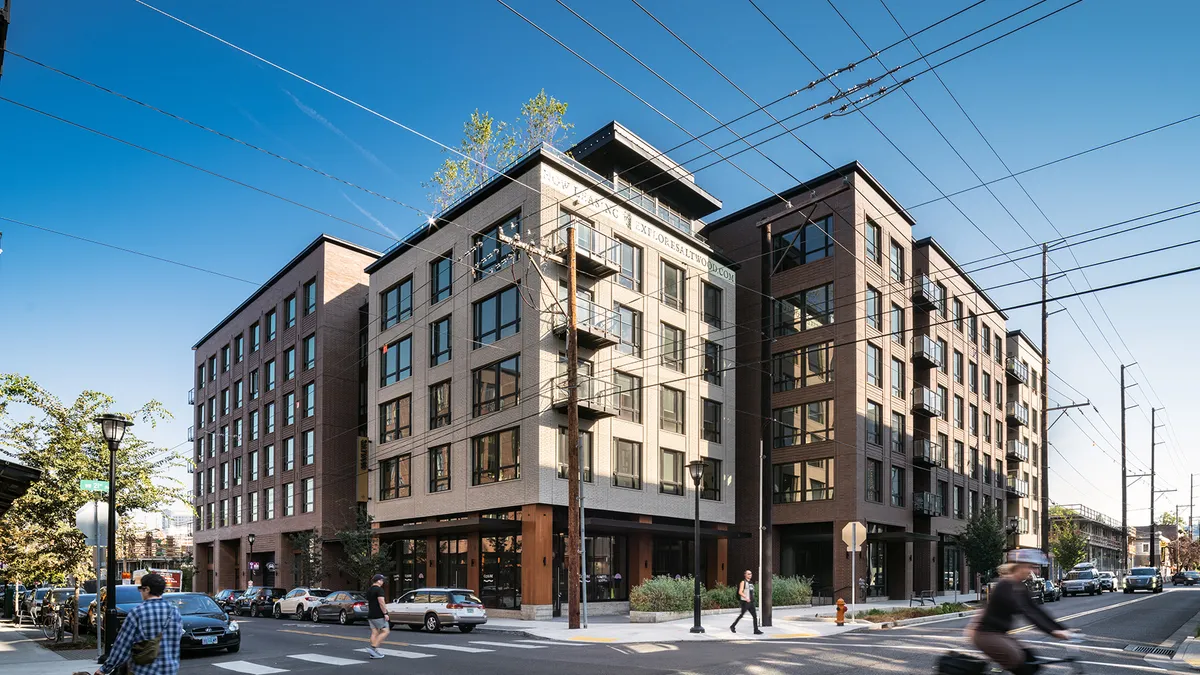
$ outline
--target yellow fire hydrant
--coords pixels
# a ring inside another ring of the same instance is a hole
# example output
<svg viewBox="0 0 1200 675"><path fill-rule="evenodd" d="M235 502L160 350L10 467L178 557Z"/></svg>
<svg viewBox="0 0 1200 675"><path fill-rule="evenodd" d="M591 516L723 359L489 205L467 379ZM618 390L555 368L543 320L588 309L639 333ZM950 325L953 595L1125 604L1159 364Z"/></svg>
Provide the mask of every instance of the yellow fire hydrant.
<svg viewBox="0 0 1200 675"><path fill-rule="evenodd" d="M839 626L844 626L847 607L844 599L840 598L836 602L837 609L836 624Z"/></svg>

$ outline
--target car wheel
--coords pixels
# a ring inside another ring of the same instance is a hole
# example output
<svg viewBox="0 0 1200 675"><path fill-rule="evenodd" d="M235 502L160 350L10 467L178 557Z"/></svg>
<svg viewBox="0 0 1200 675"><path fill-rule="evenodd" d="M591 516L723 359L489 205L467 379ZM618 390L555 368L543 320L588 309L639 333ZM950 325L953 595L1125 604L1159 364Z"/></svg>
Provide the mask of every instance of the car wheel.
<svg viewBox="0 0 1200 675"><path fill-rule="evenodd" d="M338 620L341 625L347 625L350 621L345 610L341 610L339 614Z"/></svg>
<svg viewBox="0 0 1200 675"><path fill-rule="evenodd" d="M278 604L273 606L272 614L274 619L281 619L281 610Z"/></svg>
<svg viewBox="0 0 1200 675"><path fill-rule="evenodd" d="M469 633L475 628L475 624L468 624L466 625L460 625L459 630L463 633Z"/></svg>
<svg viewBox="0 0 1200 675"><path fill-rule="evenodd" d="M305 612L303 606L298 603L294 612L294 617L296 621L303 621L305 617Z"/></svg>
<svg viewBox="0 0 1200 675"><path fill-rule="evenodd" d="M436 614L430 613L426 615L424 626L428 632L439 632L441 628L441 624Z"/></svg>
<svg viewBox="0 0 1200 675"><path fill-rule="evenodd" d="M310 618L313 623L320 623L320 618L319 614L315 608L310 611Z"/></svg>
<svg viewBox="0 0 1200 675"><path fill-rule="evenodd" d="M422 630L423 626L422 624L407 624L408 628L413 631L418 631Z"/></svg>
<svg viewBox="0 0 1200 675"><path fill-rule="evenodd" d="M237 653L240 649L240 644L236 644L238 645L233 645L228 647L227 650L229 653Z"/></svg>

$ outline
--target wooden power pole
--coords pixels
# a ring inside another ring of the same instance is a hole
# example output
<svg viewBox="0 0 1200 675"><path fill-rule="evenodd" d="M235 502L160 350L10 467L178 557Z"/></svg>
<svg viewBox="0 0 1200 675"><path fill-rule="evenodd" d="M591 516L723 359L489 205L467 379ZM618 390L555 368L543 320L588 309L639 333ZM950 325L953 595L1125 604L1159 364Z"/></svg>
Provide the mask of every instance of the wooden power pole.
<svg viewBox="0 0 1200 675"><path fill-rule="evenodd" d="M3 5L0 9L0 78L3 74L3 65L5 53L8 28L11 16L11 0L3 0Z"/></svg>
<svg viewBox="0 0 1200 675"><path fill-rule="evenodd" d="M1041 440L1039 473L1041 485L1040 513L1041 549L1048 557L1050 550L1049 481L1049 444L1048 433L1049 429L1047 417L1049 411L1047 390L1048 386L1048 319L1047 302L1048 244L1042 243L1042 288L1041 311L1041 367L1040 400L1041 416L1039 433Z"/></svg>
<svg viewBox="0 0 1200 675"><path fill-rule="evenodd" d="M568 580L568 617L569 629L580 629L580 604L582 549L583 545L580 528L580 486L576 478L580 471L580 447L578 379L577 286L576 223L572 220L567 223L568 303L567 357L568 417L567 442L568 466L568 540L567 544Z"/></svg>

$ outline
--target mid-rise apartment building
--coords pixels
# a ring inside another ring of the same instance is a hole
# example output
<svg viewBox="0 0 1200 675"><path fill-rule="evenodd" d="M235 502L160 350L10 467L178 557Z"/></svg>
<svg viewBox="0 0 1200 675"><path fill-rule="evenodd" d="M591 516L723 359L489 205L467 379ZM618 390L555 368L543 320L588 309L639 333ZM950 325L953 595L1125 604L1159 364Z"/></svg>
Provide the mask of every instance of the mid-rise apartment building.
<svg viewBox="0 0 1200 675"><path fill-rule="evenodd" d="M629 589L654 574L691 574L694 501L687 463L704 461L700 509L703 533L701 575L710 584L729 580L727 552L735 513L735 372L728 364L736 329L734 273L699 234L702 218L722 206L681 168L615 121L563 153L549 146L536 148L439 215L438 224L423 229L371 264L368 363L370 502L379 542L394 552L388 595L423 585L459 585L478 590L486 606L532 618L557 614L567 598L565 543L567 530L566 365L567 227L574 227L577 242L582 490L585 510L587 595L592 614L626 609Z"/></svg>
<svg viewBox="0 0 1200 675"><path fill-rule="evenodd" d="M1007 332L1005 371L1007 386L1007 401L1005 411L1007 426L1007 468L1006 485L1008 496L1008 515L1007 522L1011 548L1040 548L1041 544L1041 452L1048 451L1040 439L1042 410L1039 384L1041 357L1040 349L1019 329Z"/></svg>
<svg viewBox="0 0 1200 675"><path fill-rule="evenodd" d="M345 585L337 564L336 532L351 525L359 499L357 480L359 438L366 420L360 388L365 365L359 358L361 309L368 301L368 278L363 268L378 258L377 252L322 234L195 344L195 388L188 396L194 407L194 478L196 591L214 592L222 588L245 588L247 584L289 586L299 585L298 555L290 535L314 531L322 540L328 587Z"/></svg>
<svg viewBox="0 0 1200 675"><path fill-rule="evenodd" d="M1071 504L1052 507L1050 515L1052 527L1065 522L1077 527L1088 538L1087 551L1084 560L1094 563L1100 570L1118 572L1126 570L1126 557L1130 542L1133 538L1133 528L1123 535L1120 523L1114 519L1082 504Z"/></svg>

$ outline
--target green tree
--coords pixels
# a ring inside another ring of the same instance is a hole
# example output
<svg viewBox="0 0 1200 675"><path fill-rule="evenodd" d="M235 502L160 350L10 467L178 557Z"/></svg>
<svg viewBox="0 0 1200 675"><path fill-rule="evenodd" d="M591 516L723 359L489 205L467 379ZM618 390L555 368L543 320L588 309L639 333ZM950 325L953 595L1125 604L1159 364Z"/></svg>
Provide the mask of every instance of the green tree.
<svg viewBox="0 0 1200 675"><path fill-rule="evenodd" d="M992 571L1002 563L1006 542L1006 533L1001 521L1001 513L993 508L985 508L976 512L966 524L959 538L967 563L972 571L987 578L991 576Z"/></svg>
<svg viewBox="0 0 1200 675"><path fill-rule="evenodd" d="M342 544L344 558L341 565L342 570L357 583L359 589L365 589L370 583L371 576L392 569L391 543L375 542L371 525L373 518L357 507L353 507L355 524L352 529L338 531L337 536Z"/></svg>
<svg viewBox="0 0 1200 675"><path fill-rule="evenodd" d="M1186 520L1178 516L1174 513L1165 511L1161 515L1160 524L1165 525L1173 525L1182 526L1186 524Z"/></svg>
<svg viewBox="0 0 1200 675"><path fill-rule="evenodd" d="M309 587L319 585L325 577L325 573L323 561L323 541L315 529L289 534L290 542L299 555L296 573L299 585Z"/></svg>
<svg viewBox="0 0 1200 675"><path fill-rule="evenodd" d="M527 151L545 142L556 146L565 143L572 124L563 122L568 104L546 94L544 90L522 105L519 119L511 124L495 119L488 113L475 110L464 124L458 151L452 154L423 186L433 190L428 197L442 211L462 196L481 185Z"/></svg>
<svg viewBox="0 0 1200 675"><path fill-rule="evenodd" d="M18 463L40 469L43 474L0 520L0 560L4 560L12 577L26 581L59 581L71 573L85 580L96 576L82 533L74 527L74 513L96 495L79 489L80 479L108 479L109 452L99 426L93 420L97 415L113 411L113 398L98 391L84 390L71 404L65 404L28 377L14 374L0 374L0 455ZM159 402L151 401L126 415L138 425L128 430L117 454L116 507L119 517L137 510L157 510L168 504L189 499L188 491L180 482L167 476L169 469L187 467L188 456L183 452L160 448L136 436L137 429L155 426L171 416ZM24 420L13 417L17 408L33 408L34 416Z"/></svg>
<svg viewBox="0 0 1200 675"><path fill-rule="evenodd" d="M1050 550L1055 562L1061 570L1069 570L1079 563L1085 560L1087 555L1088 539L1073 520L1064 520L1053 524L1050 536Z"/></svg>

